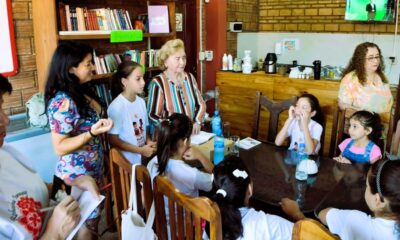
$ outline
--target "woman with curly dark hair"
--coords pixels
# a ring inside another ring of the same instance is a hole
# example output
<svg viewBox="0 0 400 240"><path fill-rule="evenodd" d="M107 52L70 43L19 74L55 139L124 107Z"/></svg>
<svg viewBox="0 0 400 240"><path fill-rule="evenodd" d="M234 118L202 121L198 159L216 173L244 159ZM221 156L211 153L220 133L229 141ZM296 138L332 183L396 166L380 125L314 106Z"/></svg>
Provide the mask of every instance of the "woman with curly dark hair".
<svg viewBox="0 0 400 240"><path fill-rule="evenodd" d="M388 80L384 73L384 63L380 48L375 43L365 42L357 46L350 61L343 74L344 76L341 81L338 99L339 105L342 109L350 107L359 110L366 110L379 113L384 112L389 112L393 103L393 97L391 93Z"/></svg>

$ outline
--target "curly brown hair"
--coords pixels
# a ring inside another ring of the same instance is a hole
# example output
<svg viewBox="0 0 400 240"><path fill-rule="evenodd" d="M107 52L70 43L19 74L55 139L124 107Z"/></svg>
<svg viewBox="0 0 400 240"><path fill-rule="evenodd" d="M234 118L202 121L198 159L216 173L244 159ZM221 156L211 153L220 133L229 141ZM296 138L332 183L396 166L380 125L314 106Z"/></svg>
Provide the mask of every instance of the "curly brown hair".
<svg viewBox="0 0 400 240"><path fill-rule="evenodd" d="M351 59L343 73L343 77L344 76L354 70L359 80L360 84L364 85L367 81L366 77L365 66L366 58L365 60L368 50L368 48L375 48L378 50L380 57L380 63L378 68L376 71L382 80L383 83L388 83L388 79L386 77L384 73L384 63L382 55L379 46L374 43L369 42L366 42L359 44L356 48Z"/></svg>

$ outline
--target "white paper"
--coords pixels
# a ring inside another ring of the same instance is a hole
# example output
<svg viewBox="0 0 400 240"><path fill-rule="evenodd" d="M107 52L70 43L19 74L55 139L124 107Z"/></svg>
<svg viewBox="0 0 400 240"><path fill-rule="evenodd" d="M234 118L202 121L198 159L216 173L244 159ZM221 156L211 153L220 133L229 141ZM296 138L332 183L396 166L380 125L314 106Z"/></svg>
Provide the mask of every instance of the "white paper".
<svg viewBox="0 0 400 240"><path fill-rule="evenodd" d="M198 134L194 135L191 136L191 144L198 145L206 142L212 138L216 135L214 133L210 133L202 131L201 130Z"/></svg>
<svg viewBox="0 0 400 240"><path fill-rule="evenodd" d="M253 139L249 137L246 138L241 140L240 139L239 146L239 147L247 150L251 148L260 144L261 142L257 140Z"/></svg>
<svg viewBox="0 0 400 240"><path fill-rule="evenodd" d="M68 236L68 237L65 239L70 240L75 236L77 232L96 207L103 201L105 197L102 195L100 195L100 200L96 200L93 196L89 191L83 191L73 186L71 190L71 196L79 202L80 211L80 215L81 217L80 221L77 225Z"/></svg>

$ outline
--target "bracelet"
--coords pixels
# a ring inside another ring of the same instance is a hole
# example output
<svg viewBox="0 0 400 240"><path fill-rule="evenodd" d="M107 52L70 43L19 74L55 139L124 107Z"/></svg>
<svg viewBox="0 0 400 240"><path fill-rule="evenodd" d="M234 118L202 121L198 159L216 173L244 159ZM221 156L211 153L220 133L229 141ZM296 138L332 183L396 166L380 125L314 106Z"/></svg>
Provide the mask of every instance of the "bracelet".
<svg viewBox="0 0 400 240"><path fill-rule="evenodd" d="M93 136L93 138L97 136L95 135L91 132L91 129L88 130L90 131L88 131L92 138Z"/></svg>

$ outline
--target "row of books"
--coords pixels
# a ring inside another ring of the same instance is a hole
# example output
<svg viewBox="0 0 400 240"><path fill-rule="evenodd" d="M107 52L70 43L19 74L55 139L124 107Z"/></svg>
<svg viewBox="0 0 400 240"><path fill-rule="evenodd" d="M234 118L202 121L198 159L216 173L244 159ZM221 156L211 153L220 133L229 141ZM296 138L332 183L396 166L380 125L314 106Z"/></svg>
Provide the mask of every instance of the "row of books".
<svg viewBox="0 0 400 240"><path fill-rule="evenodd" d="M94 85L96 92L100 99L106 104L107 108L112 101L112 98L110 89L107 88L105 84L97 84L95 85Z"/></svg>
<svg viewBox="0 0 400 240"><path fill-rule="evenodd" d="M133 29L128 10L120 9L101 8L95 9L88 9L85 7L74 7L64 3L60 2L59 5L60 22L60 26L62 31L76 31L99 30L129 30Z"/></svg>
<svg viewBox="0 0 400 240"><path fill-rule="evenodd" d="M159 67L159 64L157 60L159 51L157 50L151 49L146 51L136 50L128 50L123 53L112 53L101 55L97 55L96 52L93 53L94 61L97 74L101 74L112 73L116 71L119 64L123 61L134 61L146 67L146 68Z"/></svg>

